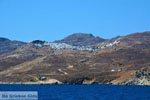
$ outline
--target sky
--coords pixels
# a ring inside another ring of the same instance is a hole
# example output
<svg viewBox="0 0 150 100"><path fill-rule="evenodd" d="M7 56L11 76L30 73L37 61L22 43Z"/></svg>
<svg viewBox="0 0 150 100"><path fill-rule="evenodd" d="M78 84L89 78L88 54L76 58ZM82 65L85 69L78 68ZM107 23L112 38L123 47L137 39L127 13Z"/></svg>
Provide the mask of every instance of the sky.
<svg viewBox="0 0 150 100"><path fill-rule="evenodd" d="M91 33L95 36L98 36L107 39L120 35L123 36L132 33L139 32L150 31L150 0L0 0L0 37L4 37L8 38L12 40L18 40L28 42L39 39L41 40L52 41L61 39L73 33L79 33L77 32L86 33Z"/></svg>

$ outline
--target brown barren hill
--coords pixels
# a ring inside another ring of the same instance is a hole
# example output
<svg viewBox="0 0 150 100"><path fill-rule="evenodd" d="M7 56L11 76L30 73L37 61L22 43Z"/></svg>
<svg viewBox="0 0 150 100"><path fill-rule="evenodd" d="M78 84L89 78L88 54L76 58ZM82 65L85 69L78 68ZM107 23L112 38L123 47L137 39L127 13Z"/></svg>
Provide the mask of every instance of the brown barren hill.
<svg viewBox="0 0 150 100"><path fill-rule="evenodd" d="M140 85L144 84L145 85L149 85L150 83L148 75L149 75L150 69L150 32L144 32L142 33L136 33L125 36L114 38L110 40L97 39L89 33L88 35L82 34L76 34L64 39L56 42L64 42L73 45L94 45L98 43L98 49L93 51L80 50L66 49L60 49L56 50L47 45L45 46L43 40L42 44L40 41L34 41L39 43L40 42L40 46L34 45L34 43L29 43L10 52L0 55L0 83L13 83L36 84L113 84ZM104 48L99 48L102 47Z"/></svg>

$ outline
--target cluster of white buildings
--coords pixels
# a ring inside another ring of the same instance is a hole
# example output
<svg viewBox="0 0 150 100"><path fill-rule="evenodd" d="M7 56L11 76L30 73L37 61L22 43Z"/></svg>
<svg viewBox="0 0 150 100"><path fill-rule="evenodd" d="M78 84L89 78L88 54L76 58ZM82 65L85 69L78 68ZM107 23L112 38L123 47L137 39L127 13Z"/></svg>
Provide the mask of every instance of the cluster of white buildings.
<svg viewBox="0 0 150 100"><path fill-rule="evenodd" d="M103 49L107 47L111 47L115 46L121 42L117 40L114 41L114 42L106 44L97 48L102 49ZM103 42L103 44L104 44L104 43Z"/></svg>
<svg viewBox="0 0 150 100"><path fill-rule="evenodd" d="M68 49L76 50L87 51L95 51L96 49L94 47L90 46L74 46L64 43L54 43L50 42L46 42L43 44L34 43L34 45L38 47L49 46L53 49L55 50Z"/></svg>
<svg viewBox="0 0 150 100"><path fill-rule="evenodd" d="M57 43L49 42L45 42L42 44L38 43L34 43L34 45L38 47L49 46L53 49L55 50L68 49L76 50L87 51L96 51L98 49L103 49L107 47L112 47L120 43L120 41L115 40L114 42L110 43L102 43L102 46L96 47L98 48L91 46L74 46L64 43Z"/></svg>

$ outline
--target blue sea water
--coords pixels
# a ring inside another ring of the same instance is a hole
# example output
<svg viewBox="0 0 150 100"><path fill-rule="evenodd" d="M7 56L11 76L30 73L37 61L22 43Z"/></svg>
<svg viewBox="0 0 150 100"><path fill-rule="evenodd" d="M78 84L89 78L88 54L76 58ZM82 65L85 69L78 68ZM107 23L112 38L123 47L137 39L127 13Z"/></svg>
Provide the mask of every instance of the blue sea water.
<svg viewBox="0 0 150 100"><path fill-rule="evenodd" d="M150 100L150 87L148 86L121 86L115 85L117 86L111 85L18 85L12 84L14 85L0 85L0 91L38 91L38 100Z"/></svg>

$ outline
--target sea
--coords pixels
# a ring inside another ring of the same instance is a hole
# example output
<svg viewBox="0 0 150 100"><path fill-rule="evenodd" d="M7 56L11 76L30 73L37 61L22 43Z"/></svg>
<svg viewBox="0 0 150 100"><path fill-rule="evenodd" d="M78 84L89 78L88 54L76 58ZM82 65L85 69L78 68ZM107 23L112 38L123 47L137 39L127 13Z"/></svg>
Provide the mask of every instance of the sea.
<svg viewBox="0 0 150 100"><path fill-rule="evenodd" d="M13 84L9 85L5 84L6 85L2 84L4 85L0 85L0 91L37 91L38 93L38 100L150 100L150 87L148 86L129 86L111 85L21 85Z"/></svg>

